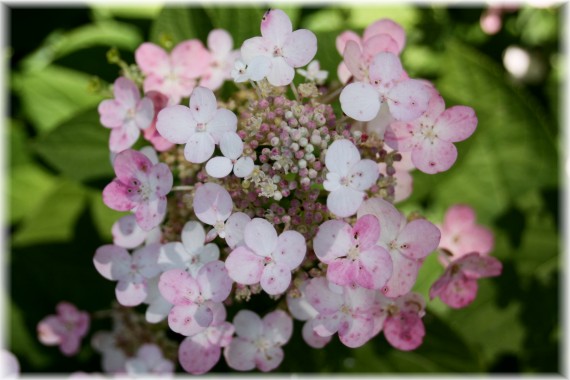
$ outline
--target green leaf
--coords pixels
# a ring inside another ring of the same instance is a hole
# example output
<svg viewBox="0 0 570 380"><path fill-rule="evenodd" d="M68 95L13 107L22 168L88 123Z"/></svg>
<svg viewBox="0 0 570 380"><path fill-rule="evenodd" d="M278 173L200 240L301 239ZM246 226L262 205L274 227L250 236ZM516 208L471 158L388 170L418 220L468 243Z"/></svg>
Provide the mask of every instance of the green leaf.
<svg viewBox="0 0 570 380"><path fill-rule="evenodd" d="M73 236L75 227L75 223L80 213L84 209L85 203L85 190L78 185L68 181L62 181L45 198L41 205L32 212L26 215L21 226L14 235L12 242L13 246L18 247L32 245L40 243L69 241Z"/></svg>
<svg viewBox="0 0 570 380"><path fill-rule="evenodd" d="M238 7L216 6L210 6L205 9L211 20L214 28L222 28L228 31L232 36L234 40L234 48L239 48L246 39L260 35L260 26L263 15L266 10L259 7Z"/></svg>
<svg viewBox="0 0 570 380"><path fill-rule="evenodd" d="M7 146L10 150L9 166L12 168L32 162L30 151L27 140L28 139L25 127L21 121L13 119L10 119L7 127L4 132L4 140L8 142Z"/></svg>
<svg viewBox="0 0 570 380"><path fill-rule="evenodd" d="M102 191L90 190L88 195L89 199L89 205L93 221L94 224L102 240L111 241L113 237L111 231L112 225L124 215L130 214L127 212L118 212L111 209L102 202Z"/></svg>
<svg viewBox="0 0 570 380"><path fill-rule="evenodd" d="M398 23L405 29L408 30L412 29L416 24L421 16L418 8L413 5L399 5L397 6L359 6L350 8L349 27L351 29L363 29L379 19L385 18L389 18Z"/></svg>
<svg viewBox="0 0 570 380"><path fill-rule="evenodd" d="M20 97L26 117L30 120L38 132L43 133L51 130L80 111L96 106L103 99L101 95L90 93L88 87L90 80L89 76L80 72L53 65L40 71L23 74L14 74L13 79L14 88Z"/></svg>
<svg viewBox="0 0 570 380"><path fill-rule="evenodd" d="M36 208L40 206L56 185L56 178L35 164L29 164L21 165L11 170L9 178L9 194L8 198L9 210L8 219L10 224L16 223L28 215L33 213Z"/></svg>
<svg viewBox="0 0 570 380"><path fill-rule="evenodd" d="M205 42L208 34L213 27L205 11L201 8L175 7L168 6L162 9L159 15L151 26L150 37L151 41L162 46L166 40L175 45L182 41L193 38L198 38Z"/></svg>
<svg viewBox="0 0 570 380"><path fill-rule="evenodd" d="M106 5L93 3L91 5L92 11L96 18L101 19L108 19L116 17L134 19L154 19L159 15L163 5L157 4L153 4L147 3L143 5L137 5L136 7L130 6Z"/></svg>
<svg viewBox="0 0 570 380"><path fill-rule="evenodd" d="M51 132L38 138L34 143L35 151L47 162L67 177L82 181L100 178L113 177L113 172L108 145L109 130L100 125L97 110L91 109L62 124Z"/></svg>
<svg viewBox="0 0 570 380"><path fill-rule="evenodd" d="M337 68L342 59L341 55L337 52L335 43L338 32L316 32L318 47L317 53L314 59L319 61L321 69L329 71L329 81L337 78Z"/></svg>
<svg viewBox="0 0 570 380"><path fill-rule="evenodd" d="M343 30L346 20L341 9L334 7L336 8L326 8L313 13L303 19L303 28L311 30L313 32L334 32L338 35Z"/></svg>

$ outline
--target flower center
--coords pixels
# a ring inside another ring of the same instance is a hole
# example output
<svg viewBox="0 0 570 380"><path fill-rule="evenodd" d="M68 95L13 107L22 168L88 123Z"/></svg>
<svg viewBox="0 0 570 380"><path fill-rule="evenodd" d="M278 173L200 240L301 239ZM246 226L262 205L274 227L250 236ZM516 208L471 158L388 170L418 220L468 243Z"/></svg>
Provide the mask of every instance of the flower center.
<svg viewBox="0 0 570 380"><path fill-rule="evenodd" d="M280 47L276 46L275 46L273 50L273 57L281 57L282 55L282 51Z"/></svg>
<svg viewBox="0 0 570 380"><path fill-rule="evenodd" d="M354 260L358 259L359 253L359 249L358 244L350 248L350 250L347 255L347 258Z"/></svg>
<svg viewBox="0 0 570 380"><path fill-rule="evenodd" d="M255 346L260 350L264 351L270 348L271 346L270 342L266 339L262 337L259 337L254 343Z"/></svg>
<svg viewBox="0 0 570 380"><path fill-rule="evenodd" d="M421 133L423 137L433 143L434 141L438 136L434 129L434 126L421 123L420 125L421 129Z"/></svg>
<svg viewBox="0 0 570 380"><path fill-rule="evenodd" d="M196 127L196 131L199 132L204 132L206 129L206 124L202 123L198 123Z"/></svg>

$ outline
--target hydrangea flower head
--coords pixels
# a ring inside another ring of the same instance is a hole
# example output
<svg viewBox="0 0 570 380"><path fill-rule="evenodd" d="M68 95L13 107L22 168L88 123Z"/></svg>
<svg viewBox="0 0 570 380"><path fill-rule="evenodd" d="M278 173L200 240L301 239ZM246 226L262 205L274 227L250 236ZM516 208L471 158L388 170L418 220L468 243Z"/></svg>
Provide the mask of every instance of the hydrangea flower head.
<svg viewBox="0 0 570 380"><path fill-rule="evenodd" d="M433 174L447 170L453 165L457 158L457 149L453 143L465 140L474 133L477 123L477 118L473 109L465 106L455 106L446 110L444 100L438 93L434 91L425 113L418 119L406 122L405 120L392 122L386 132L386 143L398 151L412 151L412 163L420 170L426 173Z"/></svg>
<svg viewBox="0 0 570 380"><path fill-rule="evenodd" d="M182 98L190 96L196 84L197 79L205 73L210 63L211 58L210 53L206 50L201 41L194 39L181 42L169 54L160 47L152 43L143 43L135 52L135 59L142 72L145 76L144 85L144 92L157 91L168 96L170 105L179 104Z"/></svg>
<svg viewBox="0 0 570 380"><path fill-rule="evenodd" d="M230 367L239 371L248 371L257 368L263 372L268 372L278 367L284 358L284 353L281 347L288 342L292 334L293 328L293 323L291 317L281 310L277 310L268 314L262 319L254 312L247 310L240 310L234 318L233 323L236 335L228 346L224 349L224 354L226 361Z"/></svg>
<svg viewBox="0 0 570 380"><path fill-rule="evenodd" d="M170 192L173 182L172 174L168 166L164 163L152 164L149 158L142 153L129 149L118 154L114 161L114 169L117 176L103 191L103 201L109 207L118 211L134 211L137 222L143 230L148 231L161 223L166 213L166 195Z"/></svg>
<svg viewBox="0 0 570 380"><path fill-rule="evenodd" d="M306 243L304 237L296 231L284 231L279 237L273 226L266 219L255 218L245 225L244 236L245 246L239 246L232 251L226 261L226 267L231 278L238 283L248 285L260 283L263 290L269 294L280 294L286 291L291 281L291 271L297 268L304 259L306 251Z"/></svg>
<svg viewBox="0 0 570 380"><path fill-rule="evenodd" d="M291 21L285 12L278 9L270 9L264 14L261 25L261 37L250 38L244 42L241 48L241 58L247 65L257 57L266 57L269 62L269 69L266 75L270 84L274 86L284 86L291 83L295 73L294 69L308 64L316 54L317 48L317 38L310 30L300 29L293 32Z"/></svg>
<svg viewBox="0 0 570 380"><path fill-rule="evenodd" d="M133 82L124 77L119 77L115 82L113 88L115 98L110 100L105 100L100 103L98 109L100 116L100 121L103 126L112 129L109 142L109 147L111 151L117 153L129 148L138 140L141 130L147 129L151 124L155 115L153 102L148 96L141 99L139 90Z"/></svg>
<svg viewBox="0 0 570 380"><path fill-rule="evenodd" d="M75 355L79 352L81 339L87 334L90 323L89 313L78 310L74 305L67 302L60 302L56 307L57 315L50 315L43 319L38 324L37 329L39 340L46 345L58 345L62 353L67 356Z"/></svg>
<svg viewBox="0 0 570 380"><path fill-rule="evenodd" d="M164 138L175 144L186 144L184 154L188 161L194 163L202 163L209 159L212 155L223 134L227 132L235 132L237 128L237 119L234 113L226 109L218 109L215 95L211 90L203 87L196 87L192 93L189 106L176 105L165 108L158 114L157 129Z"/></svg>

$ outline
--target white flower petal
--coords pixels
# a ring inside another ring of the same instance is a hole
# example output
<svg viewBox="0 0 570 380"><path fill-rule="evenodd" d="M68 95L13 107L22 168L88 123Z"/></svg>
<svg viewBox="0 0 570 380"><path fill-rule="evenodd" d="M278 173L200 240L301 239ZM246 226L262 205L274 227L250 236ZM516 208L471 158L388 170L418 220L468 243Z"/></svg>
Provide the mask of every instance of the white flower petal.
<svg viewBox="0 0 570 380"><path fill-rule="evenodd" d="M232 163L230 159L226 157L215 157L210 159L206 165L206 170L208 174L212 177L217 178L223 178L227 176L231 173L233 167Z"/></svg>

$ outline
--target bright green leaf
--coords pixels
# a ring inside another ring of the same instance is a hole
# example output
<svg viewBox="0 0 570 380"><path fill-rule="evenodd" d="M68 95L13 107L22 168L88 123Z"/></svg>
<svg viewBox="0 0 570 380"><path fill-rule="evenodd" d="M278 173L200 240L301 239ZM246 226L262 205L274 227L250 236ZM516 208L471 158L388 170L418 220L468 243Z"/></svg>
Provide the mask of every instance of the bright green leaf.
<svg viewBox="0 0 570 380"><path fill-rule="evenodd" d="M371 6L359 5L351 8L350 9L349 28L359 29L363 29L378 19L389 18L398 23L406 30L412 29L418 21L420 17L420 13L416 6L412 5L384 6Z"/></svg>
<svg viewBox="0 0 570 380"><path fill-rule="evenodd" d="M15 223L33 213L36 208L42 204L56 185L56 178L35 164L21 165L11 170L9 174L9 192L8 203L9 207L8 218L10 224Z"/></svg>
<svg viewBox="0 0 570 380"><path fill-rule="evenodd" d="M266 10L259 7L242 7L210 6L204 9L212 21L213 26L217 28L222 28L228 31L232 36L234 40L234 48L240 47L245 40L260 35L260 26L263 15Z"/></svg>
<svg viewBox="0 0 570 380"><path fill-rule="evenodd" d="M155 43L163 46L166 40L175 45L182 41L193 38L198 38L205 42L207 35L212 28L212 25L207 15L202 8L174 7L169 6L162 9L162 10L152 25L150 33L150 40Z"/></svg>
<svg viewBox="0 0 570 380"><path fill-rule="evenodd" d="M23 124L20 120L10 119L4 131L4 141L7 141L6 148L10 150L9 161L9 165L11 168L31 162L32 158L31 159L30 151L27 140L28 138Z"/></svg>

